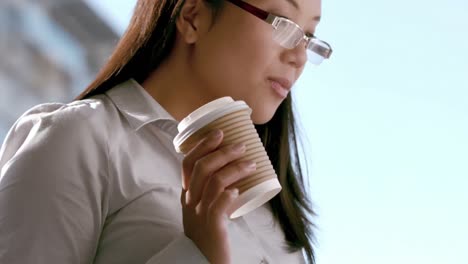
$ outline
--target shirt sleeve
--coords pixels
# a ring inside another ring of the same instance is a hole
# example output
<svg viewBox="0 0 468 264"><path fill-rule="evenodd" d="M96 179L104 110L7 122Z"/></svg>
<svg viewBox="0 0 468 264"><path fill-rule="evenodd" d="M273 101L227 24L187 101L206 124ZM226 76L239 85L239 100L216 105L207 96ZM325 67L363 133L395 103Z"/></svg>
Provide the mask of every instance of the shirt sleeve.
<svg viewBox="0 0 468 264"><path fill-rule="evenodd" d="M187 263L200 264L209 264L208 260L205 257L191 240L182 233L165 248L156 255L151 258L146 264L183 264Z"/></svg>
<svg viewBox="0 0 468 264"><path fill-rule="evenodd" d="M92 263L99 239L100 231L104 223L106 212L106 190L107 172L106 149L93 134L93 128L86 122L88 115L81 110L72 107L58 110L56 106L49 106L46 113L44 108L29 112L19 119L10 131L0 151L0 263L18 264L83 263Z"/></svg>
<svg viewBox="0 0 468 264"><path fill-rule="evenodd" d="M0 263L17 264L48 264L52 263L89 264L96 261L100 238L109 210L110 199L109 180L109 160L107 141L105 118L96 118L97 113L82 105L68 106L58 104L38 107L23 115L10 130L0 150ZM146 264L159 264L188 263L202 264L209 263L193 242L181 232L146 262Z"/></svg>

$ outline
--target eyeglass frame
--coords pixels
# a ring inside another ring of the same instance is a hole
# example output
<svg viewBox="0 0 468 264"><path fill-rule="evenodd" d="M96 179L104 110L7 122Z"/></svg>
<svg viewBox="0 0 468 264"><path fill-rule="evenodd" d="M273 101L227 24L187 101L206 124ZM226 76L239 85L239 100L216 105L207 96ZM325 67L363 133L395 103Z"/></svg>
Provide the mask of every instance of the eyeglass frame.
<svg viewBox="0 0 468 264"><path fill-rule="evenodd" d="M278 24L282 21L286 20L297 27L303 34L303 38L297 42L295 47L300 44L301 40L305 40L308 46L311 41L314 40L318 41L320 44L324 44L328 49L324 47L319 45L315 45L315 51L318 55L323 57L325 59L329 59L332 53L331 45L324 41L319 39L313 35L311 36L307 36L302 28L293 21L287 18L280 16L276 15L261 9L246 2L241 0L225 0L231 3L253 15L267 23L271 25L276 29Z"/></svg>

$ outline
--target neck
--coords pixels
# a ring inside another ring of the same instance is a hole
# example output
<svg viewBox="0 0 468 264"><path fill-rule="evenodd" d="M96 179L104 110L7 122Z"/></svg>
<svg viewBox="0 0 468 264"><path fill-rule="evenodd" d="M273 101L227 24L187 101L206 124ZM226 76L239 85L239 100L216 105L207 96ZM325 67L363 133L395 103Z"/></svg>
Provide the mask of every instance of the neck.
<svg viewBox="0 0 468 264"><path fill-rule="evenodd" d="M164 62L160 64L158 68L150 74L148 78L141 84L146 91L170 114L179 122L185 117L199 107L216 98L211 98L198 87L200 87L187 60L183 60L188 56L172 56L170 55ZM176 52L172 52L172 54L179 54Z"/></svg>

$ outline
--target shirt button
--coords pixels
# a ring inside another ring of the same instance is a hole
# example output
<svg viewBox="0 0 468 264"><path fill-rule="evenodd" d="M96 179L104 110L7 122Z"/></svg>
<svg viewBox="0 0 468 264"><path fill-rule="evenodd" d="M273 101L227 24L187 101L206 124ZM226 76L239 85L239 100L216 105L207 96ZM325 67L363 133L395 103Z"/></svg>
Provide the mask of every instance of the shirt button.
<svg viewBox="0 0 468 264"><path fill-rule="evenodd" d="M261 264L268 264L267 260L264 258L263 258L260 263Z"/></svg>

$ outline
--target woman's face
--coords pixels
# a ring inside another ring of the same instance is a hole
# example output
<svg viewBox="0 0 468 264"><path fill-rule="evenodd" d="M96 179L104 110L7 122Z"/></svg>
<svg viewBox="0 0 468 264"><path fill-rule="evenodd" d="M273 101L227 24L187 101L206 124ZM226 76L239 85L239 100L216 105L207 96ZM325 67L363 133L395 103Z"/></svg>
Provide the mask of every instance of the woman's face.
<svg viewBox="0 0 468 264"><path fill-rule="evenodd" d="M215 19L214 23L207 22L205 28L201 27L197 40L193 46L191 62L199 91L210 98L217 98L223 96L230 96L237 100L244 100L253 109L252 118L255 124L263 124L270 120L284 98L277 90L279 84L288 88L298 79L307 60L305 45L299 45L294 49L286 49L272 39L273 27L269 24L248 12L226 1L223 8ZM248 3L273 14L288 18L296 23L307 33L314 33L321 13L321 0L247 0Z"/></svg>

